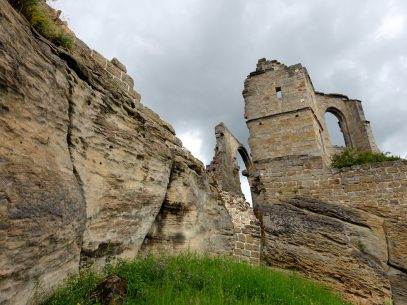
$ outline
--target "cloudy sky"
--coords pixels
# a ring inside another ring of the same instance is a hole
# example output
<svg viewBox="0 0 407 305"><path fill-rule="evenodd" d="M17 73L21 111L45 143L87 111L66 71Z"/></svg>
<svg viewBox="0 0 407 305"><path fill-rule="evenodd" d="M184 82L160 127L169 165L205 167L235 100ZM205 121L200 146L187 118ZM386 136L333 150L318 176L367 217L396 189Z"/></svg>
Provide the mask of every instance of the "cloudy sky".
<svg viewBox="0 0 407 305"><path fill-rule="evenodd" d="M135 79L135 89L142 94L142 103L151 108L174 126L178 135L195 156L207 164L211 160L215 143L213 127L222 120L243 143L247 143L248 134L243 117L244 102L241 94L245 77L254 70L258 58L276 59L288 65L300 63L307 67L317 91L341 93L353 98L362 100L366 116L370 122L380 150L407 157L407 1L400 0L221 0L59 0L51 4L64 12L63 16L77 35L89 45L109 58L117 57L126 65L130 75Z"/></svg>

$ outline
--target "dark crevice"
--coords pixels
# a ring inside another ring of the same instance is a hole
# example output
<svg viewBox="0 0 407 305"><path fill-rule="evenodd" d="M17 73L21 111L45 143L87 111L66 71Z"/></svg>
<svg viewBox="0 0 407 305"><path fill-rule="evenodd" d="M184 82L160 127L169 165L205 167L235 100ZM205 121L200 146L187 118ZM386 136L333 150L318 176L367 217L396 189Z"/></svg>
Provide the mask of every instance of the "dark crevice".
<svg viewBox="0 0 407 305"><path fill-rule="evenodd" d="M84 204L82 211L83 215L82 231L80 239L81 252L82 250L83 233L86 225L86 205L87 207L84 189L84 185L79 173L75 165L75 159L73 155L73 151L75 147L73 142L73 138L72 131L74 127L73 123L74 103L72 97L74 90L73 83L72 85L73 80L69 80L69 93L70 95L67 100L68 102L68 119L69 119L67 132L67 136L66 140L73 173L77 183L80 190L80 195Z"/></svg>
<svg viewBox="0 0 407 305"><path fill-rule="evenodd" d="M167 187L167 191L164 197L164 199L160 207L157 211L155 215L154 220L151 225L145 237L144 238L142 245L140 249L140 252L148 251L148 248L149 240L155 240L157 239L152 236L152 232L156 229L157 229L158 235L162 235L162 226L159 225L162 224L162 218L166 218L166 214L162 212L164 211L167 204L167 193L172 181L174 180L174 176L176 175L176 163L172 161L170 165L170 170L168 182Z"/></svg>
<svg viewBox="0 0 407 305"><path fill-rule="evenodd" d="M390 241L389 241L387 232L386 225L387 224L383 223L383 228L384 236L386 241L387 253L387 265L407 275L407 269L395 264L391 261Z"/></svg>
<svg viewBox="0 0 407 305"><path fill-rule="evenodd" d="M390 260L389 262L388 260L387 265L407 275L407 269L404 268L395 264L393 264Z"/></svg>
<svg viewBox="0 0 407 305"><path fill-rule="evenodd" d="M75 60L70 54L63 52L59 52L59 57L67 63L68 67L74 71L80 79L89 84L90 84L90 81L89 72L79 64L77 60Z"/></svg>

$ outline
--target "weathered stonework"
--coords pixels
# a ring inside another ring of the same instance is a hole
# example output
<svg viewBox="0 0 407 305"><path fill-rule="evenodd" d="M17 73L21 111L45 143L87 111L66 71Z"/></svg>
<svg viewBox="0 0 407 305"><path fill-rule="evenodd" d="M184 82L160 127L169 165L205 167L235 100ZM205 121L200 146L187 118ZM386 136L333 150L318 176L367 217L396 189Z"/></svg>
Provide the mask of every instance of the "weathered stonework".
<svg viewBox="0 0 407 305"><path fill-rule="evenodd" d="M207 166L207 170L213 177L217 185L221 190L241 196L243 195L241 188L239 170L240 169L237 160L237 153L240 154L248 171L252 166L252 161L246 149L234 136L222 122L215 127L216 144L214 157L211 163Z"/></svg>
<svg viewBox="0 0 407 305"><path fill-rule="evenodd" d="M219 190L226 208L230 216L233 223L235 235L235 245L233 255L238 261L243 261L258 265L260 264L261 238L261 232L260 223L254 214L252 209L243 196L240 196Z"/></svg>
<svg viewBox="0 0 407 305"><path fill-rule="evenodd" d="M324 94L315 91L306 69L300 63L289 67L276 61L261 59L257 65L256 71L251 73L246 80L243 95L245 99L245 116L250 135L249 143L254 160L258 161L269 158L303 154L322 157L328 165L331 155L337 151L330 143L324 115L327 111L333 113L339 120L347 146L360 151L378 151L374 141L369 122L365 119L360 100L351 100L345 96L337 94Z"/></svg>
<svg viewBox="0 0 407 305"><path fill-rule="evenodd" d="M249 262L253 264L260 264L260 224L254 214L252 209L245 199L241 189L239 170L240 169L237 160L237 154L240 154L246 166L244 173L248 176L254 168L250 157L245 148L234 136L222 122L215 127L216 144L215 149L215 154L211 164L207 166L207 173L211 176L213 183L217 187L226 208L230 216L233 223L235 234L235 242L233 255L237 260Z"/></svg>
<svg viewBox="0 0 407 305"><path fill-rule="evenodd" d="M262 259L271 266L295 270L305 275L328 284L339 293L357 304L386 304L392 299L395 305L407 304L407 246L406 242L407 204L407 166L404 161L381 163L336 170L329 168L330 158L337 150L330 142L324 117L325 112L331 112L338 117L347 147L360 151L377 151L369 124L365 119L360 101L352 100L342 95L315 92L306 69L299 64L288 67L275 61L260 59L255 72L251 73L245 81L245 115L250 134L249 142L254 165L249 176L255 213L262 224Z"/></svg>

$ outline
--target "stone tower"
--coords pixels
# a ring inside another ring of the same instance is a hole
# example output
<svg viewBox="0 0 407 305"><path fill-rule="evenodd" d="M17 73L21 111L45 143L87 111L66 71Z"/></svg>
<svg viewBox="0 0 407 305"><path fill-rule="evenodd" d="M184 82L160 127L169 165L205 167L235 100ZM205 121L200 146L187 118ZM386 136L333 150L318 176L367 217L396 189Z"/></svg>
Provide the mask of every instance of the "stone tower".
<svg viewBox="0 0 407 305"><path fill-rule="evenodd" d="M347 147L360 151L378 151L369 123L365 118L360 101L350 99L344 95L336 94L326 94L315 91L311 80L305 67L300 64L293 65L288 67L275 60L260 59L257 64L256 71L251 73L246 79L243 94L245 101L245 116L250 135L249 142L254 162L262 162L279 157L299 155L318 156L322 157L324 163L328 164L331 156L340 149L330 143L325 117L325 112L330 112L338 118L341 130Z"/></svg>

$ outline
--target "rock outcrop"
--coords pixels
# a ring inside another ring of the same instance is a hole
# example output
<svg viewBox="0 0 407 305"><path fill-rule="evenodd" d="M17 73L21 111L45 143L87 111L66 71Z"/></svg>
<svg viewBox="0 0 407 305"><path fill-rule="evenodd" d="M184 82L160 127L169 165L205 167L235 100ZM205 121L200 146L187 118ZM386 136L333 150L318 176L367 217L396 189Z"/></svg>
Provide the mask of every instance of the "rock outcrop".
<svg viewBox="0 0 407 305"><path fill-rule="evenodd" d="M153 230L166 231L166 239L183 246L178 248L220 253L232 253L234 242L233 225L218 191L209 185L204 166L187 151L176 137L173 128L140 103L140 95L132 89L133 80L127 75L125 67L116 59L110 62L77 39L75 49L69 52L55 46L37 33L18 12L14 10L6 0L0 0L0 28L5 30L0 31L0 287L0 304L31 304L60 283L69 273L76 272L80 266L103 265L106 261L117 257L132 258L137 255L148 233ZM185 209L185 218L178 213L170 229L160 219L175 207Z"/></svg>

